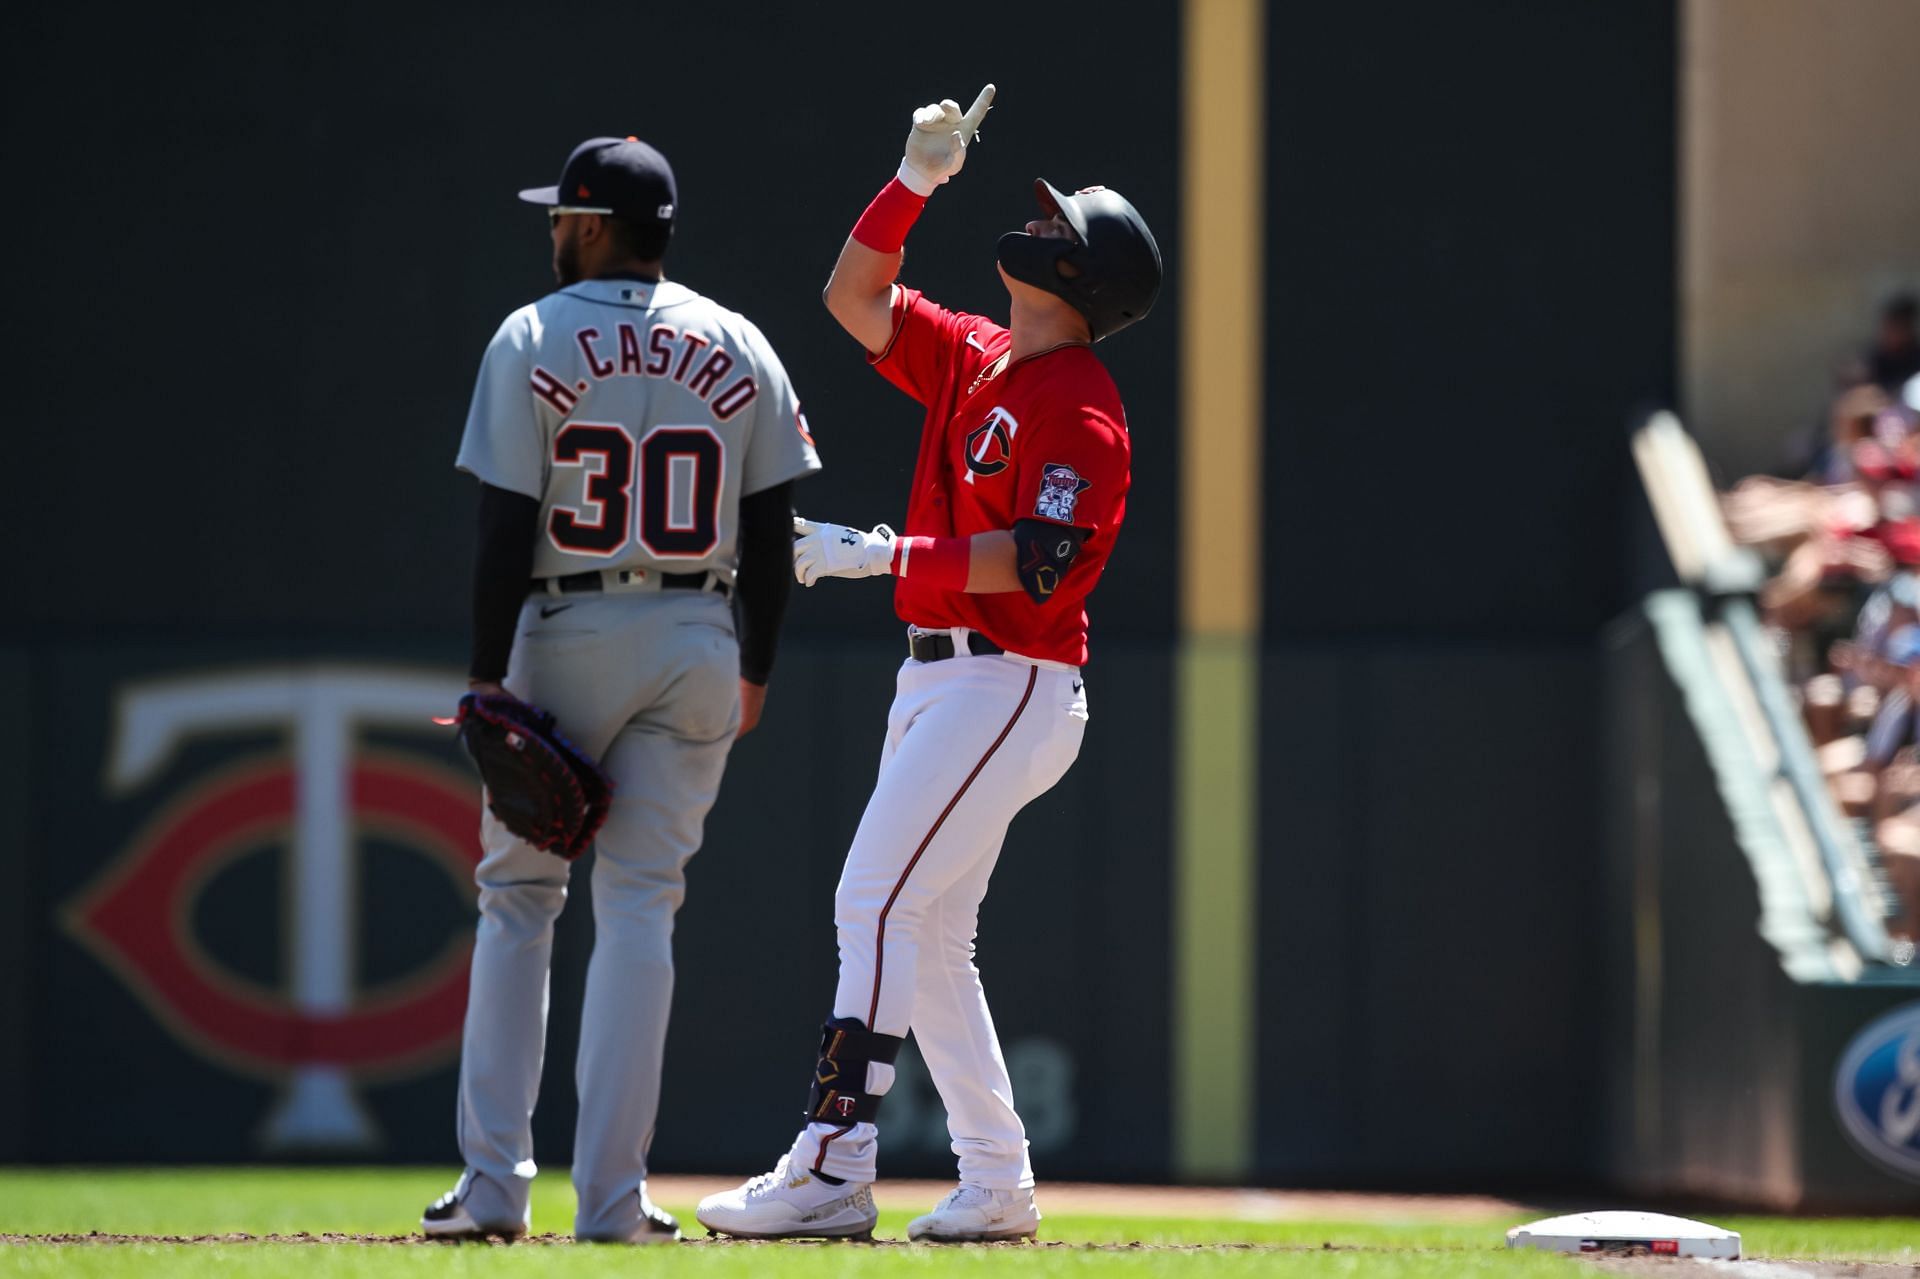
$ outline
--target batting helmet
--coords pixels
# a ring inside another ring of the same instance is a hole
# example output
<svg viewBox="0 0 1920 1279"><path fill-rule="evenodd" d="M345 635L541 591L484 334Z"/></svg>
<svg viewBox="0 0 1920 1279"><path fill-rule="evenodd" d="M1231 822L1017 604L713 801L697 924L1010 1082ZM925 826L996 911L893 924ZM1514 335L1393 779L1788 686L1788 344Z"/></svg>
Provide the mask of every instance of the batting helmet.
<svg viewBox="0 0 1920 1279"><path fill-rule="evenodd" d="M1035 180L1035 192L1042 209L1048 216L1061 215L1075 232L1075 241L1037 237L1022 232L1010 233L999 239L997 259L1009 277L1061 297L1087 318L1094 340L1109 336L1146 315L1155 301L1162 279L1162 259L1152 233L1133 205L1117 192L1096 185L1067 196L1043 180ZM1063 274L1058 266L1063 261L1076 271L1071 275Z"/></svg>

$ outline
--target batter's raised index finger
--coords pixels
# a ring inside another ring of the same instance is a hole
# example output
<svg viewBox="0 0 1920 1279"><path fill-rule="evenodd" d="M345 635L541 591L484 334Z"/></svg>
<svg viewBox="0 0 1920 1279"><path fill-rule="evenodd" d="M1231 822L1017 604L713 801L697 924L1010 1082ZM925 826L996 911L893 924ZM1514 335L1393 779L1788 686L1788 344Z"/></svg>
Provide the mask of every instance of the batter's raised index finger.
<svg viewBox="0 0 1920 1279"><path fill-rule="evenodd" d="M970 140L991 107L997 91L994 84L988 83L981 90L975 101L962 118L962 133Z"/></svg>

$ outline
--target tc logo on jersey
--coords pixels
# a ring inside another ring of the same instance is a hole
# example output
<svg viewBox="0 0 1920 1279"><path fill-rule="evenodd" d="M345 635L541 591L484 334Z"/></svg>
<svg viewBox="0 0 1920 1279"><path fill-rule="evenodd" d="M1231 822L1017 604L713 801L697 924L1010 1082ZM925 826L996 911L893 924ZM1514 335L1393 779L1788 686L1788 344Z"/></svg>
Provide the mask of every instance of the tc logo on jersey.
<svg viewBox="0 0 1920 1279"><path fill-rule="evenodd" d="M430 732L428 717L453 703L460 681L437 673L354 667L278 667L224 672L131 685L119 695L106 779L113 800L157 804L142 830L66 907L65 926L180 1042L232 1071L278 1081L283 1091L260 1131L265 1145L286 1150L377 1146L380 1132L354 1093L358 1076L399 1077L433 1067L458 1045L464 1014L471 943L464 930L422 940L397 969L370 981L359 942L365 919L360 884L393 861L425 860L457 896L469 902L480 811L473 783L425 754L389 744L399 735ZM270 977L234 964L233 939L257 913L285 959L284 971ZM263 912L235 895L235 867L275 870L282 886ZM257 740L263 732L283 739L275 748L244 747L219 768L206 768L207 739ZM368 749L365 738L378 732L382 748Z"/></svg>
<svg viewBox="0 0 1920 1279"><path fill-rule="evenodd" d="M1012 442L1018 431L1018 422L1003 408L996 406L990 412L985 422L968 434L966 447L967 483L973 483L976 476L992 476L1004 471L1010 464Z"/></svg>
<svg viewBox="0 0 1920 1279"><path fill-rule="evenodd" d="M1091 482L1084 480L1068 465L1049 463L1044 467L1041 488L1033 512L1038 517L1065 523L1072 523L1079 494L1091 487Z"/></svg>

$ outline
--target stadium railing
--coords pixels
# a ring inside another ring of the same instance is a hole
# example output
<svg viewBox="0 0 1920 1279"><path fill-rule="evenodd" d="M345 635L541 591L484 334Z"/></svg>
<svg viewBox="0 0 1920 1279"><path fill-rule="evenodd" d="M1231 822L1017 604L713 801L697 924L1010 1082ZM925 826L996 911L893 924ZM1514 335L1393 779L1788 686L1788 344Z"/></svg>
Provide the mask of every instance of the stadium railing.
<svg viewBox="0 0 1920 1279"><path fill-rule="evenodd" d="M1755 600L1766 574L1758 555L1733 543L1700 450L1672 413L1652 415L1633 435L1633 455L1666 548L1683 588L1656 592L1645 603L1663 661L1679 689L1706 751L1741 848L1755 874L1762 908L1761 933L1779 952L1785 971L1798 981L1920 981L1909 947L1897 946L1885 927L1887 901L1872 854L1857 838L1830 792Z"/></svg>

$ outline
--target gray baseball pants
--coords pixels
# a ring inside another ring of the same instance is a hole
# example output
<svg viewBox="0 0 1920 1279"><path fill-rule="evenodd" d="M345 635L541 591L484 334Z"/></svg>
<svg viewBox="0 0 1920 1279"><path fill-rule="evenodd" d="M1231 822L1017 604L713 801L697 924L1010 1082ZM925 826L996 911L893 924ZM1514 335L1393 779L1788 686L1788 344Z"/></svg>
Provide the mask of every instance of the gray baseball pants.
<svg viewBox="0 0 1920 1279"><path fill-rule="evenodd" d="M738 653L731 612L724 598L712 592L655 590L531 597L523 609L505 685L512 693L554 712L561 731L606 767L616 788L609 818L597 838L592 876L595 940L587 977L576 1074L579 1108L572 1171L578 1202L574 1233L583 1238L620 1239L636 1228L659 1097L662 1058L674 977L671 944L674 916L684 897L684 866L700 845L704 820L714 801L738 723ZM477 1221L515 1221L524 1216L535 1170L530 1126L543 1064L553 928L567 896L570 863L518 840L487 813L481 828L485 855L477 870L480 914L463 1039L457 1122L460 1147L472 1175L467 1207Z"/></svg>

